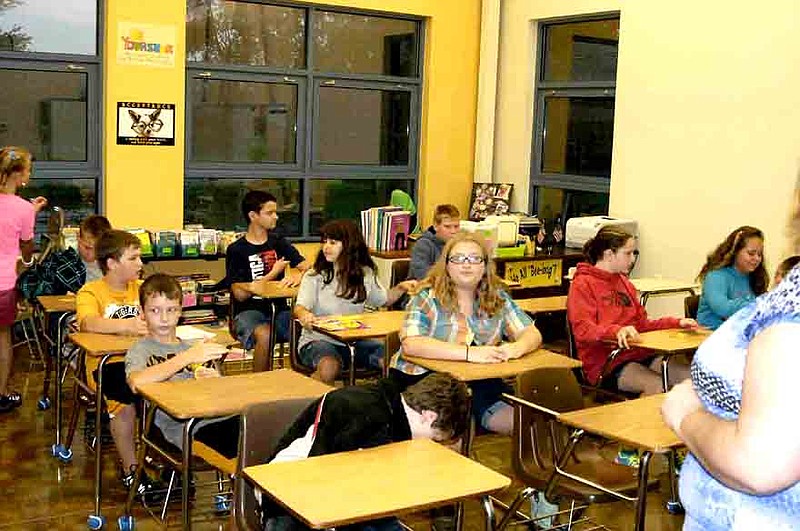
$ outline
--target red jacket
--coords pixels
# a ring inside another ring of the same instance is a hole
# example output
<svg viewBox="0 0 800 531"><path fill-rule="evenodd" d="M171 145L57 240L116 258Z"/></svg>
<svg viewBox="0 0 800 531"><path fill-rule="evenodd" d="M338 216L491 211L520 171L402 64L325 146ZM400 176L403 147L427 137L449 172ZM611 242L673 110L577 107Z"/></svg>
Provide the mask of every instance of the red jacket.
<svg viewBox="0 0 800 531"><path fill-rule="evenodd" d="M607 272L588 263L579 263L570 287L567 304L568 317L576 344L578 354L583 364L583 371L589 383L596 384L606 359L616 346L616 333L624 326L632 325L640 332L678 327L680 319L671 317L667 317L655 320L648 319L646 311L639 302L636 290L625 274ZM644 359L653 354L650 350L633 347L620 353L610 366L609 370L627 362Z"/></svg>

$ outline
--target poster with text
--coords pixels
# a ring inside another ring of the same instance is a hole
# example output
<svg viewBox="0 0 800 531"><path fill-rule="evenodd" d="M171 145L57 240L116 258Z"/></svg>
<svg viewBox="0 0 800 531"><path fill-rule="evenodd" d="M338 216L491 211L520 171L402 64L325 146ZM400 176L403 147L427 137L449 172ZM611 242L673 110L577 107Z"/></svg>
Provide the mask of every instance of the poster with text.
<svg viewBox="0 0 800 531"><path fill-rule="evenodd" d="M175 103L118 102L117 133L117 145L148 145L175 146Z"/></svg>
<svg viewBox="0 0 800 531"><path fill-rule="evenodd" d="M118 23L118 35L116 59L118 64L171 68L175 66L176 30L175 26L169 25L156 25L123 21Z"/></svg>

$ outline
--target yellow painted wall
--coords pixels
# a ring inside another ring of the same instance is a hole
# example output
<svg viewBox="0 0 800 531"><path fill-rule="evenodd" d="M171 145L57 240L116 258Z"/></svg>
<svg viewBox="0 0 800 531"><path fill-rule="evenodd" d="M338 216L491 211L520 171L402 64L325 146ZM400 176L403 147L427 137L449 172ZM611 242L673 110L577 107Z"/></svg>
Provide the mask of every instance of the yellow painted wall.
<svg viewBox="0 0 800 531"><path fill-rule="evenodd" d="M642 257L636 271L639 276L658 274L688 280L695 276L708 252L732 229L742 224L756 225L767 232L766 252L770 273L788 250L785 227L800 156L800 52L795 40L800 31L800 3L784 0L752 5L723 2L614 0L556 0L552 1L504 0L502 10L499 83L495 137L495 181L516 181L515 206L527 206L533 102L535 23L540 18L619 10L621 15L610 208L610 214L639 220ZM651 299L650 313L681 312L679 298L673 297L666 302Z"/></svg>
<svg viewBox="0 0 800 531"><path fill-rule="evenodd" d="M185 82L185 2L178 0L111 0L107 3L105 47L105 210L113 224L120 226L145 226L149 228L174 228L183 224L183 182ZM325 1L323 4L410 14L426 17L422 127L420 141L419 210L422 223L431 223L433 207L439 203L454 203L465 212L471 191L475 130L480 14L480 0L407 0L350 0L346 1ZM176 102L176 147L116 146L116 101ZM115 58L118 20L175 25L178 46L175 69L117 65Z"/></svg>
<svg viewBox="0 0 800 531"><path fill-rule="evenodd" d="M183 224L184 104L185 96L185 3L179 1L149 0L110 0L105 3L106 34L103 45L104 61L104 198L105 212L114 226L125 227L146 227L152 229L180 228ZM132 146L116 144L117 105L120 101L131 102L176 103L175 146ZM117 58L117 44L122 37L118 30L120 21L174 27L176 46L174 68L119 64Z"/></svg>

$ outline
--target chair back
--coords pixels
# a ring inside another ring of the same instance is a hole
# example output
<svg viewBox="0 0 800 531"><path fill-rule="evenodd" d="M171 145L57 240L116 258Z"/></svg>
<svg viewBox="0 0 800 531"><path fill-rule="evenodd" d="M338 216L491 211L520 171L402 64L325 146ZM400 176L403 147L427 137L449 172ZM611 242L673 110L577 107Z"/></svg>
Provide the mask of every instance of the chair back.
<svg viewBox="0 0 800 531"><path fill-rule="evenodd" d="M693 295L695 294L685 297L684 302L684 313L686 318L696 319L698 312L700 297L699 295Z"/></svg>
<svg viewBox="0 0 800 531"><path fill-rule="evenodd" d="M392 260L391 265L390 287L394 286L399 283L407 279L410 267L410 259L402 258L404 259L398 259Z"/></svg>
<svg viewBox="0 0 800 531"><path fill-rule="evenodd" d="M288 427L316 398L299 398L259 404L248 407L241 417L239 444L239 462L234 487L234 519L239 530L254 530L261 529L257 504L252 485L243 477L242 468L265 463L274 453L278 443Z"/></svg>
<svg viewBox="0 0 800 531"><path fill-rule="evenodd" d="M313 373L314 369L302 364L299 358L299 351L298 349L299 339L302 332L302 326L299 320L295 318L290 319L289 342L289 355L290 365L293 370L302 374L309 375Z"/></svg>

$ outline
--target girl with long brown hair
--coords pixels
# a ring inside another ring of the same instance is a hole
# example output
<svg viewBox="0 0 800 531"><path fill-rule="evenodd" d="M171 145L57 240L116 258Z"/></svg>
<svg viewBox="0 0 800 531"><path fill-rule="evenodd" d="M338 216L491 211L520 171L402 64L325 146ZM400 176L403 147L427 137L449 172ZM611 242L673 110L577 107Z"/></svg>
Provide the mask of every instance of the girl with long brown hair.
<svg viewBox="0 0 800 531"><path fill-rule="evenodd" d="M373 307L390 306L404 293L416 285L416 281L404 281L387 291L377 280L376 268L362 235L357 226L351 220L336 220L326 223L321 230L321 246L312 269L302 279L293 314L304 327L298 345L300 362L315 369L314 377L332 385L344 366L350 363L349 350L346 345L312 330L312 326L319 317L363 313L367 305ZM359 366L378 369L382 366L384 352L381 341L363 340L356 343L356 362Z"/></svg>

